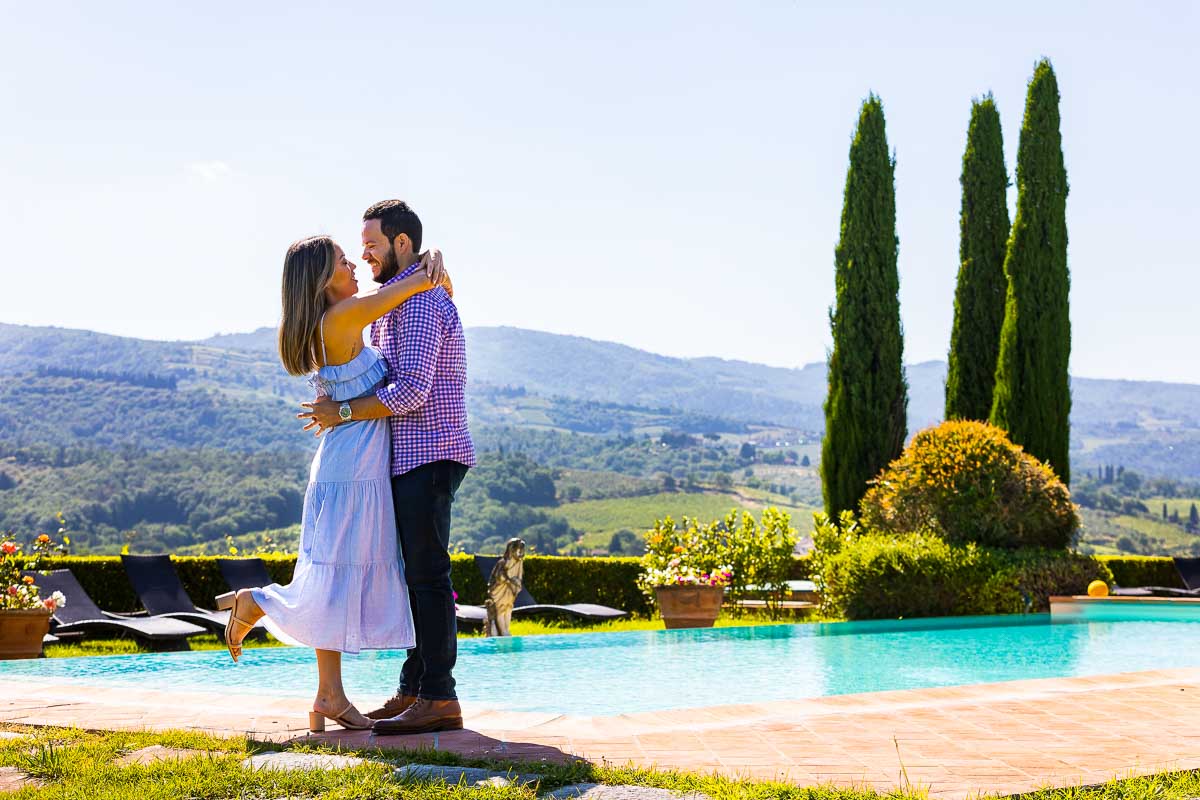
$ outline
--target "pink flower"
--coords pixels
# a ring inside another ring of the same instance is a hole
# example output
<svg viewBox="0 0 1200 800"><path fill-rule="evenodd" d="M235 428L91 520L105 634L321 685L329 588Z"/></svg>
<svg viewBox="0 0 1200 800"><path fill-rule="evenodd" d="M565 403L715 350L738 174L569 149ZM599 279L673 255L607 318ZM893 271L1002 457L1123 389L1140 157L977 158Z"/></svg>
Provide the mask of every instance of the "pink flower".
<svg viewBox="0 0 1200 800"><path fill-rule="evenodd" d="M9 595L14 596L18 595L18 587L15 585L10 585L7 590Z"/></svg>

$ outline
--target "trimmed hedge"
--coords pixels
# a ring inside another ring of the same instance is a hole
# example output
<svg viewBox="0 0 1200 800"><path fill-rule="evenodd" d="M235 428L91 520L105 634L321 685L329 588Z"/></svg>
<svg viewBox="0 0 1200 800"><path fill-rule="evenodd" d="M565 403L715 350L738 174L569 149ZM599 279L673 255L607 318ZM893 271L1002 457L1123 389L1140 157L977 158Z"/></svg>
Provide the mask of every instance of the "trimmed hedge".
<svg viewBox="0 0 1200 800"><path fill-rule="evenodd" d="M1139 556L1095 556L1096 560L1108 567L1112 574L1115 585L1123 587L1158 586L1177 588L1185 588L1171 558L1167 557Z"/></svg>
<svg viewBox="0 0 1200 800"><path fill-rule="evenodd" d="M653 610L649 601L639 589L636 580L641 568L638 558L573 558L530 555L525 560L525 585L538 602L551 603L589 602L613 606L640 616L649 616ZM70 568L82 586L102 609L119 612L133 612L142 610L118 556L60 556L46 561L46 569ZM213 597L228 590L215 557L173 557L172 561L189 596L202 607L213 608ZM462 603L483 605L487 584L469 554L453 554L452 559L452 581ZM296 560L295 554L260 555L273 579L280 583L290 582Z"/></svg>
<svg viewBox="0 0 1200 800"><path fill-rule="evenodd" d="M981 547L975 544L951 545L935 535L913 534L902 536L865 535L845 543L841 550L826 557L823 570L822 612L835 616L850 619L1002 614L1047 610L1050 594L1083 594L1089 582L1098 578L1110 583L1113 576L1105 565L1089 557L1061 550L1010 550Z"/></svg>

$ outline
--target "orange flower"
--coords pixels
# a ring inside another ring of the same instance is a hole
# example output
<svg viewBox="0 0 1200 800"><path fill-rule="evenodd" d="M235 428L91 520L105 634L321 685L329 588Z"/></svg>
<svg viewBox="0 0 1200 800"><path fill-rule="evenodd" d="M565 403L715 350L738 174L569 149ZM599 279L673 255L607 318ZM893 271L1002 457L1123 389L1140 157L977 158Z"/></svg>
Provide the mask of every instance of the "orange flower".
<svg viewBox="0 0 1200 800"><path fill-rule="evenodd" d="M50 538L47 534L42 534L36 538L39 544L45 544L50 542Z"/></svg>
<svg viewBox="0 0 1200 800"><path fill-rule="evenodd" d="M27 585L33 585L34 581L33 577L27 575L22 577L22 581Z"/></svg>

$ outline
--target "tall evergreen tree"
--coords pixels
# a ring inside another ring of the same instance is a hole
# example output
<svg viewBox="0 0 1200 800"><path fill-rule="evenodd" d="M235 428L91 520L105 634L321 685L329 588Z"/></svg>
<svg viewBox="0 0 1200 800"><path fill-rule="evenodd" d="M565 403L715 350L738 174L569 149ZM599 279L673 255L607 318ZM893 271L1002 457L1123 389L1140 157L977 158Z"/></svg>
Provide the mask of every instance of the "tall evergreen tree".
<svg viewBox="0 0 1200 800"><path fill-rule="evenodd" d="M1016 174L1018 191L1016 219L1007 245L1005 268L1008 284L991 418L992 423L1007 431L1011 439L1036 457L1050 464L1064 482L1069 482L1069 415L1071 402L1068 372L1071 334L1069 315L1069 274L1067 262L1067 232L1065 211L1068 186L1061 145L1058 86L1050 61L1039 61L1029 85L1018 151Z"/></svg>
<svg viewBox="0 0 1200 800"><path fill-rule="evenodd" d="M1004 160L1000 117L993 98L989 94L981 100L973 101L960 182L962 188L959 265L945 398L945 418L951 419L987 420L990 415L1008 282L1004 272L1005 251L1010 230L1010 220L1006 197L1009 182Z"/></svg>
<svg viewBox="0 0 1200 800"><path fill-rule="evenodd" d="M822 443L821 476L826 511L833 517L844 510L856 510L870 480L901 453L906 436L907 387L902 366L903 341L899 309L895 207L894 163L887 145L883 107L879 98L872 94L864 101L850 150L839 239L835 254L835 305L830 312L833 342L828 365L828 392L825 404L825 435Z"/></svg>

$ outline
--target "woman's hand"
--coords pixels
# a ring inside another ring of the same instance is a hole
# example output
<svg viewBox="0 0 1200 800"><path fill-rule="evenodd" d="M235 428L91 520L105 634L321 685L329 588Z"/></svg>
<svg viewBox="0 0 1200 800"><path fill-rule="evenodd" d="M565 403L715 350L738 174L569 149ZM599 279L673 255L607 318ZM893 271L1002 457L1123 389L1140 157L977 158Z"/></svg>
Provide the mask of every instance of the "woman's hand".
<svg viewBox="0 0 1200 800"><path fill-rule="evenodd" d="M445 270L441 251L437 249L430 249L421 255L421 266L425 273L431 285L435 287L440 285L445 274Z"/></svg>
<svg viewBox="0 0 1200 800"><path fill-rule="evenodd" d="M421 264L432 287L442 286L452 298L453 294L453 285L445 268L441 251L437 249L431 249L422 255Z"/></svg>

